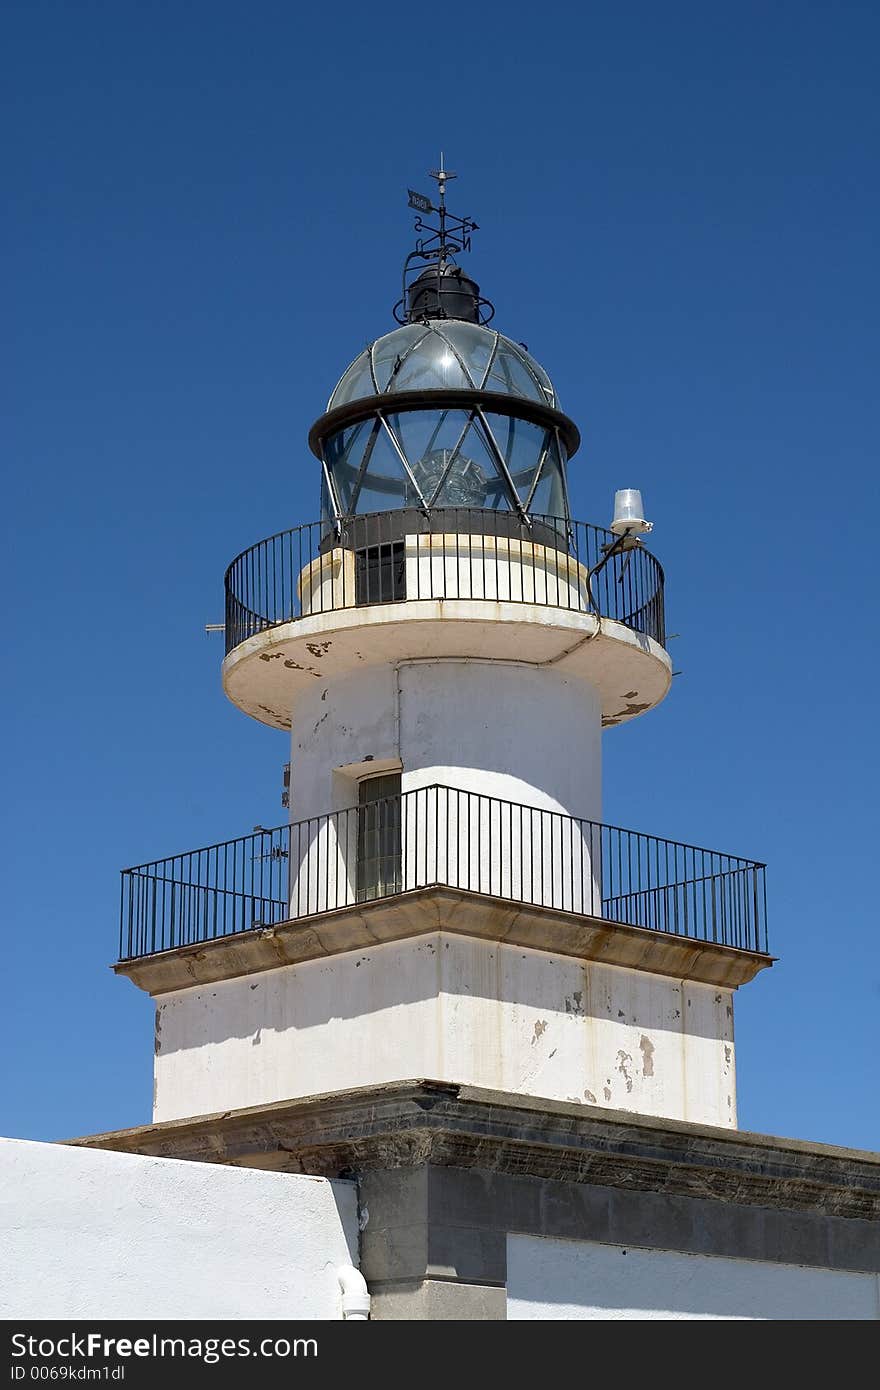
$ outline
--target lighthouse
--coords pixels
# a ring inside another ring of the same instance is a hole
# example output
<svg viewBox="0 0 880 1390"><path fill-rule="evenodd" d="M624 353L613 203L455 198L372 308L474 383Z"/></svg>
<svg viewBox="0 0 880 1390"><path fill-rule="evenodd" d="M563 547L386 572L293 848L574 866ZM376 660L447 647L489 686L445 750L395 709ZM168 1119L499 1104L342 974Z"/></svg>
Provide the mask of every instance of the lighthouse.
<svg viewBox="0 0 880 1390"><path fill-rule="evenodd" d="M651 712L670 692L662 567L645 542L650 529L638 491L621 488L609 528L572 516L567 480L581 440L543 365L514 336L496 327L493 307L463 263L476 225L447 208L448 170L439 169L432 197L410 193L417 229L392 322L347 365L309 434L318 518L249 545L227 568L223 690L242 713L289 739L288 822L125 871L118 970L156 998L155 1123L424 1083L735 1129L734 992L768 964L762 864L602 821L602 742Z"/></svg>
<svg viewBox="0 0 880 1390"><path fill-rule="evenodd" d="M165 1250L208 1248L208 1306L272 1308L271 1317L318 1305L304 1296L321 1286L320 1314L381 1320L876 1317L876 1160L850 1151L744 1132L737 1125L734 1005L737 991L769 965L763 863L671 839L660 826L626 828L605 819L600 752L605 738L624 739L671 691L662 570L637 484L598 500L592 521L572 514L568 478L581 465L580 436L543 363L515 337L515 304L497 326L492 305L470 272L472 219L453 215L439 169L436 194L410 193L417 234L389 321L345 367L310 431L316 517L245 546L225 572L224 693L242 713L286 741L285 821L123 871L117 972L154 998L154 1114L148 1123L75 1141L119 1192L129 1173L138 1183L129 1216L140 1249L145 1193L157 1193L149 1226L160 1232L162 1277L135 1286L165 1287ZM170 1273L184 1317L204 1274ZM249 1192L252 1239L230 1235L241 1226L241 1195ZM215 1182L204 1165L256 1171Z"/></svg>

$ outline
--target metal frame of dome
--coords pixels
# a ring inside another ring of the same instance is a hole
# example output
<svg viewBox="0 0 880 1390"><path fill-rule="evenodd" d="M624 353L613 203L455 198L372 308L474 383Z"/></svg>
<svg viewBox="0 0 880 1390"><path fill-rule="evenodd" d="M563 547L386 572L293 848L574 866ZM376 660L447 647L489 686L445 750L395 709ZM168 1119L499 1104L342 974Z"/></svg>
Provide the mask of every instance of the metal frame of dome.
<svg viewBox="0 0 880 1390"><path fill-rule="evenodd" d="M548 374L524 347L494 329L464 321L446 319L413 322L371 341L342 375L327 403L327 412L362 398L407 390L426 376L439 378L429 389L461 388L474 391L493 390L559 409L556 394Z"/></svg>
<svg viewBox="0 0 880 1390"><path fill-rule="evenodd" d="M410 460L400 431L388 416L396 418L418 412L434 412L439 424L454 412L466 418L450 462L450 467L472 428L486 448L511 510L528 524L528 511L551 452L558 467L565 515L570 515L565 464L579 443L579 435L572 421L558 411L523 399L493 392L459 390L429 390L376 395L354 401L320 417L309 434L309 445L322 464L325 486L335 518L352 515L355 502L344 506L337 492L328 455L328 445L346 430L368 421L374 422L368 438L374 442L380 436L390 442L419 507L428 511L434 503L423 495L414 470L419 460ZM533 464L525 497L521 497L512 472L508 455L498 442L497 424L493 428L491 417L512 422L519 420L544 429L544 440ZM372 447L366 440L358 471L361 480L370 461Z"/></svg>

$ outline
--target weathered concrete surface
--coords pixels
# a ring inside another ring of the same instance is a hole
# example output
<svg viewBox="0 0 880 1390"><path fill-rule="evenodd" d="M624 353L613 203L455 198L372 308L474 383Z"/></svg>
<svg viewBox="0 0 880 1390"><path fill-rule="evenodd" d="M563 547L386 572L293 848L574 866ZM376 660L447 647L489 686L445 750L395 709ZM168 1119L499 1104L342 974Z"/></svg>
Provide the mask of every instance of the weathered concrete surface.
<svg viewBox="0 0 880 1390"><path fill-rule="evenodd" d="M386 1170L449 1166L461 1169L486 1173L539 1180L584 1190L584 1199L603 1212L607 1239L617 1240L608 1205L610 1191L656 1194L659 1210L674 1211L672 1199L706 1202L704 1218L726 1227L728 1204L764 1209L753 1217L760 1226L782 1212L834 1219L834 1231L853 1231L852 1241L870 1242L875 1255L880 1234L880 1154L603 1110L597 1108L424 1081L405 1082L113 1132L66 1141L75 1145L328 1176ZM549 1232L565 1235L566 1203L558 1206L559 1229ZM864 1263L840 1267L875 1267Z"/></svg>
<svg viewBox="0 0 880 1390"><path fill-rule="evenodd" d="M375 1280L370 1287L372 1299L371 1320L505 1320L507 1316L507 1292L504 1286L469 1284L451 1279L425 1279L385 1283Z"/></svg>
<svg viewBox="0 0 880 1390"><path fill-rule="evenodd" d="M313 916L119 963L112 968L152 995L232 978L439 931L512 945L735 989L774 962L770 956L543 907L533 906L443 886L434 886Z"/></svg>
<svg viewBox="0 0 880 1390"><path fill-rule="evenodd" d="M156 1000L154 1119L162 1120L401 1080L414 1072L444 1081L717 1125L736 1125L735 1064L731 991L720 987L440 931L269 971L171 992Z"/></svg>

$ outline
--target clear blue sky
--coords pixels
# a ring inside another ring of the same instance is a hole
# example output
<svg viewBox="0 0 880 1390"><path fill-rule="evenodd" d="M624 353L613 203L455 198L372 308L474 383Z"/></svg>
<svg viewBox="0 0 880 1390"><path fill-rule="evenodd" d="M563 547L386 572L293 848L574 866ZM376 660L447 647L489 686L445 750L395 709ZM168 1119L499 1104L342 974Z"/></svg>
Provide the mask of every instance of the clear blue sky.
<svg viewBox="0 0 880 1390"><path fill-rule="evenodd" d="M120 867L277 823L285 737L245 719L220 692L221 637L205 637L203 624L222 620L222 571L244 545L317 515L319 477L305 437L341 372L367 340L387 330L411 233L405 187L424 188L441 146L459 177L449 201L482 224L469 265L498 308L496 323L544 362L585 439L570 472L575 515L604 524L615 486L641 486L656 526L652 545L666 567L677 681L660 710L606 735L605 820L768 861L771 947L781 960L736 998L741 1127L859 1147L880 1147L876 1042L880 996L877 825L878 94L879 8L871 3L484 4L446 10L396 4L27 2L5 5L1 92L6 149L3 178L4 601L3 993L0 1133L50 1138L141 1123L150 1117L152 1021L149 999L114 975Z"/></svg>

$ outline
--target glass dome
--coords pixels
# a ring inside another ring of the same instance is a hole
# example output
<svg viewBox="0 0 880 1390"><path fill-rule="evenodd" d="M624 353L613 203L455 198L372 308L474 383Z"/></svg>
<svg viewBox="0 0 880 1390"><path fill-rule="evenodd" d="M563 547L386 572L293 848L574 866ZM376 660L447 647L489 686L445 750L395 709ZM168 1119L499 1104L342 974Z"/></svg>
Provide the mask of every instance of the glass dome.
<svg viewBox="0 0 880 1390"><path fill-rule="evenodd" d="M558 410L555 391L545 371L523 347L489 327L446 319L405 325L372 342L344 373L328 403L327 412L367 397L407 391L455 389L491 391L525 399Z"/></svg>
<svg viewBox="0 0 880 1390"><path fill-rule="evenodd" d="M545 371L523 347L486 326L453 319L433 319L404 325L371 343L347 369L329 400L326 413L313 428L310 442L323 463L322 513L327 520L416 509L424 515L451 508L510 513L521 522L532 516L568 518L565 469L569 450L578 445L576 428L559 411L555 390Z"/></svg>

